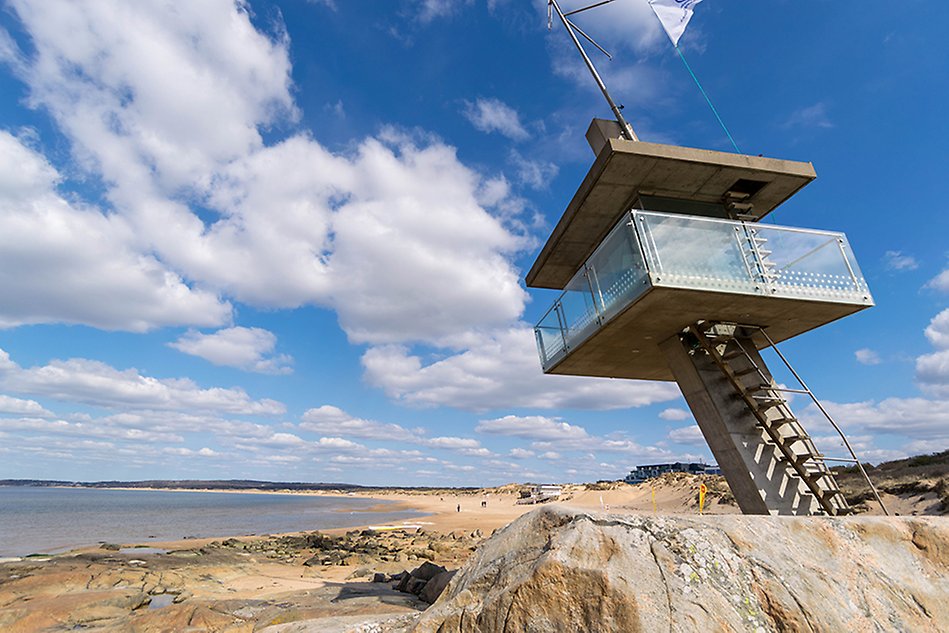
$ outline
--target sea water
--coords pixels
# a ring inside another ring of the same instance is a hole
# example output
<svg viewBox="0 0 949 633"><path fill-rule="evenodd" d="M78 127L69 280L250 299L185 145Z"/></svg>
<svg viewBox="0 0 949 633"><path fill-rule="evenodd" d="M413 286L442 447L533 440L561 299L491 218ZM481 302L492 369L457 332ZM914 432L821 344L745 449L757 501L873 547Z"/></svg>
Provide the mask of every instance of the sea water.
<svg viewBox="0 0 949 633"><path fill-rule="evenodd" d="M144 544L194 537L217 537L283 533L353 526L408 519L421 514L413 511L385 511L385 506L394 503L389 501L349 497L326 497L303 494L287 494L95 489L82 488L0 487L0 557L23 556L33 553L53 553L104 542L127 544Z"/></svg>

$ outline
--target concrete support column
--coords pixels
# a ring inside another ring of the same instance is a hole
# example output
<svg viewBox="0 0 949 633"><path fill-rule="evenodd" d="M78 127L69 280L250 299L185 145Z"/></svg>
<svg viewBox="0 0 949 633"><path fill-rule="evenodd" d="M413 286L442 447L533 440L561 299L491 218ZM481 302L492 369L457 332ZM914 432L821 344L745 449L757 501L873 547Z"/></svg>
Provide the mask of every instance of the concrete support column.
<svg viewBox="0 0 949 633"><path fill-rule="evenodd" d="M733 385L709 356L702 349L693 349L677 335L665 341L660 346L675 378L742 512L748 514L808 515L818 512L819 504L787 462L780 460L780 451L767 439L767 435ZM766 365L756 352L751 352L754 360L766 372ZM752 341L743 341L746 350L756 350Z"/></svg>

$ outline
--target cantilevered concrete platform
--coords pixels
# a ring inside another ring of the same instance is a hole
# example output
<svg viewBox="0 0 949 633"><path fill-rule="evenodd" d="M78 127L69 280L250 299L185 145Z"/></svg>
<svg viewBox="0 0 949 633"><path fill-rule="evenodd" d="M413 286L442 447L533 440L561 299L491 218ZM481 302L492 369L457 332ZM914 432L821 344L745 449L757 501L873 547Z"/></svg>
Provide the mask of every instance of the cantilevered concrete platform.
<svg viewBox="0 0 949 633"><path fill-rule="evenodd" d="M669 336L700 320L711 320L762 325L774 341L780 342L869 307L872 303L858 304L812 301L653 286L626 309L567 352L560 360L545 368L545 373L568 375L672 381L676 379L660 346ZM754 340L757 350L769 345L762 337Z"/></svg>
<svg viewBox="0 0 949 633"><path fill-rule="evenodd" d="M817 175L812 165L807 163L611 138L604 141L595 161L526 277L527 286L562 290L623 213L636 206L642 196L673 199L694 203L721 204L728 192L750 195L746 201L753 205L752 214L756 220L765 216L814 179ZM665 211L642 205L638 206L646 210Z"/></svg>
<svg viewBox="0 0 949 633"><path fill-rule="evenodd" d="M632 211L622 216L593 254L581 266L535 329L544 372L558 374L656 380L675 380L659 344L700 320L737 323L764 327L774 341L780 342L874 305L873 300L845 234L687 215ZM767 341L760 336L755 348L767 347Z"/></svg>

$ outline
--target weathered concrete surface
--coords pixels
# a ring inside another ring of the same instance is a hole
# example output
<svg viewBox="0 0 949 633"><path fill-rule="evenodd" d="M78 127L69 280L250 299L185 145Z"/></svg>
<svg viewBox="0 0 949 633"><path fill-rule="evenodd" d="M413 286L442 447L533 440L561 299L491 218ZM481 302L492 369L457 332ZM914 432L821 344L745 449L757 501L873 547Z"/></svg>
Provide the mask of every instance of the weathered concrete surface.
<svg viewBox="0 0 949 633"><path fill-rule="evenodd" d="M716 204L741 179L759 182L764 186L749 199L759 220L817 177L813 166L808 163L612 138L606 143L526 276L527 286L562 289L608 232L641 194Z"/></svg>
<svg viewBox="0 0 949 633"><path fill-rule="evenodd" d="M414 630L420 633L568 632L703 631L949 631L949 522L941 518L829 518L730 516L687 517L589 514L552 507L527 514L488 540L454 578L442 596L423 616Z"/></svg>
<svg viewBox="0 0 949 633"><path fill-rule="evenodd" d="M699 320L756 324L765 327L773 340L779 343L870 307L866 305L802 300L761 295L748 295L726 292L712 292L654 285L584 341L575 347L558 363L545 369L551 374L673 381L674 377L658 344ZM763 349L767 345L762 337L756 337L757 349Z"/></svg>
<svg viewBox="0 0 949 633"><path fill-rule="evenodd" d="M772 514L805 516L823 513L817 499L783 454L743 399L739 397L735 387L707 353L692 353L690 344L675 336L663 342L661 346L686 401L736 499L744 514ZM750 337L740 337L737 341L728 343L728 351L740 349L750 356L750 361L743 361L746 368L751 361L759 371L739 378L745 387L763 384L777 385ZM796 421L782 426L781 435L804 434L803 427ZM764 414L772 421L783 420L782 409L789 414L789 406L767 409ZM804 442L791 443L794 455L808 454ZM829 501L837 508L847 507L838 496Z"/></svg>

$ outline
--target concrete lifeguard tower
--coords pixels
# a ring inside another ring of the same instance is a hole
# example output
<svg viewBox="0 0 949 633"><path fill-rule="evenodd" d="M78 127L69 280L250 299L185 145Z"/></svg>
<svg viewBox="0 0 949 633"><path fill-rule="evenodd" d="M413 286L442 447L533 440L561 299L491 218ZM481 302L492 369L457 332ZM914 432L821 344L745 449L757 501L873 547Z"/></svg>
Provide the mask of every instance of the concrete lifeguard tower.
<svg viewBox="0 0 949 633"><path fill-rule="evenodd" d="M676 381L743 512L750 514L844 514L850 510L823 458L788 404L788 391L812 395L803 382L800 390L777 385L758 351L871 306L873 299L844 234L758 223L763 218L816 177L812 164L622 139L622 127L615 121L594 120L586 136L597 158L528 273L527 286L563 290L535 329L542 367L549 374Z"/></svg>
<svg viewBox="0 0 949 633"><path fill-rule="evenodd" d="M548 0L548 27L557 14L610 107L616 120L594 119L586 135L596 159L525 278L528 286L563 291L534 329L544 373L677 382L742 511L747 514L840 515L851 511L822 455L789 406L789 393L808 395L842 437L855 462L879 502L877 493L840 429L775 344L874 305L873 299L844 234L779 226L759 222L817 176L809 163L641 142L612 98L577 36L607 52L571 21L570 16L613 2L606 0L564 14L557 0ZM758 350L771 346L799 382L800 389L778 385Z"/></svg>
<svg viewBox="0 0 949 633"><path fill-rule="evenodd" d="M546 373L585 376L676 381L744 513L843 514L850 510L823 458L788 405L787 392L811 393L806 389L781 388L772 377L758 350L872 306L874 302L844 234L764 224L758 222L816 177L812 164L634 141L621 137L621 126L614 121L594 120L586 136L597 158L525 278L529 287L563 290L535 329L541 363Z"/></svg>

